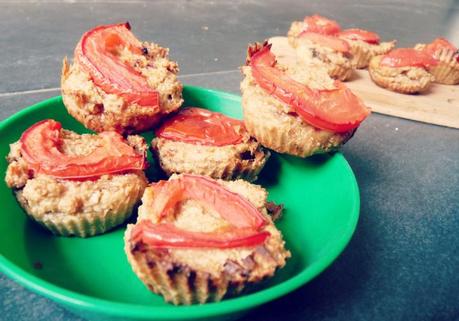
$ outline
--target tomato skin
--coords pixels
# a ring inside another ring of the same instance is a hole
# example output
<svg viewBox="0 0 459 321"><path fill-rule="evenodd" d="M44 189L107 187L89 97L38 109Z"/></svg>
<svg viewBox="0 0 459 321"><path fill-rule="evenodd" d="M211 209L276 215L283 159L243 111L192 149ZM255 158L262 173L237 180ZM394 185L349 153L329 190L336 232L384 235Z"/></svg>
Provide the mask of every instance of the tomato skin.
<svg viewBox="0 0 459 321"><path fill-rule="evenodd" d="M242 142L243 136L246 131L242 121L231 118L219 113L213 112L197 107L189 107L180 111L180 112L169 119L155 132L157 137L193 144L216 146L234 145Z"/></svg>
<svg viewBox="0 0 459 321"><path fill-rule="evenodd" d="M321 46L327 47L339 52L343 53L347 53L350 51L350 47L348 43L344 40L333 36L320 34L312 32L307 31L300 33L299 37L302 39L306 39Z"/></svg>
<svg viewBox="0 0 459 321"><path fill-rule="evenodd" d="M393 67L403 67L408 66L425 68L436 65L437 61L428 54L423 51L412 49L414 48L399 48L393 50L387 54L382 58L380 63L382 66Z"/></svg>
<svg viewBox="0 0 459 321"><path fill-rule="evenodd" d="M154 215L158 215L161 220L175 211L175 207L182 201L188 199L195 199L206 203L217 211L222 217L233 225L239 228L244 228L253 227L257 229L262 227L266 224L266 220L262 214L248 201L239 195L228 190L215 181L202 176L183 174L179 179L168 181L158 184L152 185L156 197L155 208L153 210Z"/></svg>
<svg viewBox="0 0 459 321"><path fill-rule="evenodd" d="M267 224L266 218L249 201L237 194L230 191L215 181L203 176L191 175L187 174L173 180L159 182L152 185L155 201L153 206L150 210L151 217L154 217L155 224L150 220L143 220L134 227L131 236L131 241L136 242L141 241L157 248L230 248L246 246L254 246L263 243L270 233L261 229ZM176 227L169 222L169 218L174 216L177 207L180 203L190 199L196 200L212 208L232 226L230 227L208 233L187 231Z"/></svg>
<svg viewBox="0 0 459 321"><path fill-rule="evenodd" d="M369 115L370 111L357 96L354 95L345 85L338 81L335 81L336 90L314 90L303 84L295 81L278 69L273 66L275 61L274 55L270 52L270 44L262 48L251 57L250 62L252 73L258 85L270 94L287 104L307 123L314 127L334 132L341 133L347 132L358 127L361 122ZM273 56L267 60L266 55ZM271 62L271 65L266 65L265 62Z"/></svg>
<svg viewBox="0 0 459 321"><path fill-rule="evenodd" d="M141 106L148 106L152 108L159 109L159 93L148 85L147 80L138 72L132 67L122 62L116 55L117 48L122 47L126 47L131 51L140 55L141 49L141 42L130 31L130 26L127 22L123 24L116 24L99 26L85 33L76 47L74 55L76 60L84 70L90 74L92 79L95 84L107 93L121 96L129 103L135 103Z"/></svg>
<svg viewBox="0 0 459 321"><path fill-rule="evenodd" d="M436 55L436 54L439 50L444 49L452 51L457 53L456 59L459 63L459 53L457 48L451 43L447 40L447 39L439 37L441 38L437 38L431 43L426 45L426 47L422 50L431 56L435 59Z"/></svg>
<svg viewBox="0 0 459 321"><path fill-rule="evenodd" d="M432 43L426 45L424 51L433 54L437 51L441 49L447 49L453 51L457 51L458 49L451 43L446 39L440 37L435 39Z"/></svg>
<svg viewBox="0 0 459 321"><path fill-rule="evenodd" d="M355 28L350 28L352 29L347 29L340 32L339 35L340 37L351 40L360 40L366 42L370 44L379 44L380 42L380 38L378 34L366 30Z"/></svg>
<svg viewBox="0 0 459 321"><path fill-rule="evenodd" d="M222 249L244 247L252 247L262 244L270 234L268 231L259 231L250 228L242 229L231 229L205 233L203 232L192 232L180 229L169 223L159 224L155 224L150 221L144 220L136 225L132 230L131 239L132 242L143 242L155 248L217 248Z"/></svg>
<svg viewBox="0 0 459 321"><path fill-rule="evenodd" d="M305 26L304 31L312 32L327 35L334 35L340 32L341 28L339 24L335 21L321 16L316 14L312 16L306 16L304 19Z"/></svg>
<svg viewBox="0 0 459 321"><path fill-rule="evenodd" d="M61 123L49 119L34 124L23 133L20 139L21 149L21 154L23 158L35 174L44 174L58 178L65 179L90 179L98 177L105 174L112 174L132 170L143 170L146 166L145 157L135 152L133 148L125 143L122 136L114 132L105 132L98 134L102 136L103 146L97 147L91 154L84 156L69 156L62 153L59 148L62 142L60 137Z"/></svg>

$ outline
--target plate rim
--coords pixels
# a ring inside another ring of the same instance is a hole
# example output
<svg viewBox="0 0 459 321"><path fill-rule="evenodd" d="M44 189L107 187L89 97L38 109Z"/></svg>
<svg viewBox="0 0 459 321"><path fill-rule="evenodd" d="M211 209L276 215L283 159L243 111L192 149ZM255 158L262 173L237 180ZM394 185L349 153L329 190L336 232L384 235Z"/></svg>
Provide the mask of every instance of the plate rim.
<svg viewBox="0 0 459 321"><path fill-rule="evenodd" d="M239 297L231 298L218 302L200 305L180 306L169 305L165 306L148 306L141 304L126 303L97 298L89 295L79 293L54 284L38 277L28 272L15 264L0 253L0 271L14 281L35 293L57 302L67 308L118 317L138 318L142 319L151 318L175 320L179 320L203 317L212 317L235 313L242 312L279 298L301 287L316 277L333 263L348 245L358 224L360 208L360 195L357 181L354 172L342 153L336 152L333 157L337 157L343 161L352 192L354 194L352 208L349 221L335 246L324 256L293 277L273 286ZM57 103L62 101L62 96L54 96L27 107L12 115L0 122L0 131L19 118L44 106ZM241 102L241 96L223 91L194 86L184 85L184 92L193 91L223 97L234 101Z"/></svg>

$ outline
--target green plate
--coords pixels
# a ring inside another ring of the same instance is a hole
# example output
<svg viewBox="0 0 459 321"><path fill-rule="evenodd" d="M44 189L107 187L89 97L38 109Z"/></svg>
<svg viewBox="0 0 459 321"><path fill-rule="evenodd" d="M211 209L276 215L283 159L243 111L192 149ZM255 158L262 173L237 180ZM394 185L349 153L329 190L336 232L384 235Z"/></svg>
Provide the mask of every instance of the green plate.
<svg viewBox="0 0 459 321"><path fill-rule="evenodd" d="M273 153L258 182L269 190L269 200L285 204L286 210L278 225L285 238L292 255L285 268L279 271L274 278L265 283L256 291L217 303L177 307L165 303L160 296L150 293L132 271L123 252L124 225L106 234L86 239L58 237L52 235L28 219L4 182L0 182L0 200L2 207L0 218L0 268L4 273L23 286L55 301L77 314L92 320L170 320L235 318L255 307L284 295L305 284L325 269L343 250L353 234L358 220L359 208L358 186L350 166L340 153L302 159ZM7 165L5 158L9 150L8 144L18 140L22 132L37 121L50 117L63 123L63 127L81 133L87 131L67 113L60 97L54 97L23 110L0 123L0 173L4 175ZM241 119L240 97L222 92L195 87L186 86L184 90L185 105L202 106ZM150 177L155 175L153 162ZM151 139L151 134L146 134L147 139Z"/></svg>

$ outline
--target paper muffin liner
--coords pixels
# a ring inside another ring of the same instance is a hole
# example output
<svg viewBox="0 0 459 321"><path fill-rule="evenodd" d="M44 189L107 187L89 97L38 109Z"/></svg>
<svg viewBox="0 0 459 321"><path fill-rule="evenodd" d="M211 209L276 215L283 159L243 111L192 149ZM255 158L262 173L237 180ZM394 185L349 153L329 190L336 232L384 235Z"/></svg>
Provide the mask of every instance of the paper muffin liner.
<svg viewBox="0 0 459 321"><path fill-rule="evenodd" d="M169 255L167 249L148 249L146 245L141 243L133 244L130 241L131 232L134 225L130 224L127 228L124 238L127 258L134 272L149 290L162 296L165 301L178 305L201 304L220 301L224 298L236 295L247 289L252 289L262 281L273 276L276 270L283 267L287 258L290 257L290 252L286 251L282 255L276 252L275 256L282 256L282 264L278 264L270 273L266 271L262 274L253 278L248 275L231 277L231 272L222 271L217 274L211 274L207 272L196 270L185 264L173 261ZM257 265L264 266L270 264L274 260L273 256L258 256L256 260Z"/></svg>
<svg viewBox="0 0 459 321"><path fill-rule="evenodd" d="M352 57L351 62L352 66L357 69L363 69L368 67L370 61L373 56L381 55L385 54L391 50L395 47L395 41L387 42L383 42L379 44L375 45L362 44L358 41L351 41L347 40L347 41L351 48Z"/></svg>
<svg viewBox="0 0 459 321"><path fill-rule="evenodd" d="M391 51L395 47L396 43L395 39L394 41L384 42L382 42L378 45L373 45L371 46L371 50L372 56L376 56L385 54Z"/></svg>
<svg viewBox="0 0 459 321"><path fill-rule="evenodd" d="M404 82L394 81L394 77L381 74L381 69L379 65L382 56L376 56L371 59L369 66L369 72L370 76L374 83L381 87L386 88L393 91L405 94L410 94L419 93L425 91L430 85L433 79L423 77L423 78L416 82L410 82L408 81Z"/></svg>
<svg viewBox="0 0 459 321"><path fill-rule="evenodd" d="M125 202L114 211L105 211L81 214L50 213L43 215L38 215L31 210L27 205L27 200L23 199L20 191L16 192L17 199L28 215L33 220L56 235L67 236L88 237L103 233L125 222L131 215L143 192L143 188L140 195L135 195L128 196Z"/></svg>
<svg viewBox="0 0 459 321"><path fill-rule="evenodd" d="M459 83L459 62L457 61L458 53L454 51L446 49L442 49L435 54L435 57L438 61L438 65L429 67L428 70L435 78L435 82L448 85L454 85Z"/></svg>
<svg viewBox="0 0 459 321"><path fill-rule="evenodd" d="M373 54L369 48L355 41L348 41L349 46L350 44L352 56L351 63L352 66L357 69L362 69L367 67L371 58Z"/></svg>
<svg viewBox="0 0 459 321"><path fill-rule="evenodd" d="M283 128L281 126L277 127L266 126L261 120L251 113L244 110L244 120L246 127L250 134L256 138L262 145L275 151L301 157L307 157L316 154L329 152L338 149L352 137L355 131L351 131L347 133L338 135L338 134L331 136L328 142L325 146L316 144L308 144L301 140L294 139L289 133L290 131ZM295 131L292 128L290 130Z"/></svg>
<svg viewBox="0 0 459 321"><path fill-rule="evenodd" d="M163 171L169 176L173 174L183 174L183 173L199 175L206 176L216 179L232 180L241 179L246 180L250 182L255 181L258 177L258 175L264 166L266 162L269 157L270 153L267 151L265 156L255 167L250 164L243 164L239 162L235 163L227 163L225 167L219 168L211 168L211 167L199 169L195 169L188 171L181 171L167 165L160 161L160 165Z"/></svg>
<svg viewBox="0 0 459 321"><path fill-rule="evenodd" d="M328 69L328 73L331 78L339 80L344 81L348 80L352 75L353 70L351 64L347 65L349 66L334 64L327 64Z"/></svg>
<svg viewBox="0 0 459 321"><path fill-rule="evenodd" d="M43 219L38 219L34 217L35 221L36 221L48 229L54 234L64 236L69 236L88 237L103 233L123 223L133 212L129 212L125 213L116 213L104 216L80 216L70 217L69 215L65 215L65 217L59 217L52 214L48 215Z"/></svg>
<svg viewBox="0 0 459 321"><path fill-rule="evenodd" d="M255 181L258 177L258 175L265 165L270 156L270 151L263 149L259 144L259 148L255 151L253 161L245 161L241 159L236 160L232 159L228 159L219 163L219 166L193 166L188 170L183 170L177 166L176 166L180 159L174 159L174 161L166 162L164 158L167 157L174 158L174 155L162 155L160 148L157 145L157 139L154 139L152 143L152 147L151 149L161 168L168 176L175 174L181 174L185 173L206 176L216 179L232 180L243 179L250 182ZM193 148L194 144L190 147Z"/></svg>
<svg viewBox="0 0 459 321"><path fill-rule="evenodd" d="M228 279L222 274L220 278L213 277L208 273L193 270L188 266L155 257L151 250L135 249L130 248L132 245L129 240L131 231L134 225L128 225L125 235L125 251L129 262L134 272L143 283L147 286L150 291L163 296L165 301L178 305L202 304L208 302L215 302L220 301L226 294L237 294L245 288L245 283L230 283Z"/></svg>

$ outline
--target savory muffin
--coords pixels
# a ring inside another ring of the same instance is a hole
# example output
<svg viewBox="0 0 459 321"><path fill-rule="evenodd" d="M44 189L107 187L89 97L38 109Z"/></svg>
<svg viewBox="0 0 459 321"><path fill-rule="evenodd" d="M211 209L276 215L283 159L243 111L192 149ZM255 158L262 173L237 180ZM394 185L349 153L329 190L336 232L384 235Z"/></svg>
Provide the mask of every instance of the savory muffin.
<svg viewBox="0 0 459 321"><path fill-rule="evenodd" d="M165 300L174 304L188 304L218 301L225 297L239 293L247 286L273 276L277 269L282 268L290 256L290 252L285 249L281 233L276 228L268 212L267 191L260 187L242 180L230 181L214 180L206 177L185 174L172 176L168 181L161 181L146 188L139 211L138 222L134 225L129 225L125 234L125 250L129 261L135 273L150 290L163 296Z"/></svg>
<svg viewBox="0 0 459 321"><path fill-rule="evenodd" d="M419 44L415 46L415 50L420 50L428 54L436 60L437 64L427 66L427 70L435 77L435 82L448 85L452 85L459 84L459 52L457 48L447 40L443 38L438 38L429 44Z"/></svg>
<svg viewBox="0 0 459 321"><path fill-rule="evenodd" d="M53 120L46 120L35 124L25 131L18 142L11 144L7 160L9 164L6 173L5 181L14 192L19 203L31 218L57 235L86 237L102 233L122 223L130 216L135 205L140 199L147 184L143 170L146 165L145 157L146 145L144 139L139 136L128 136L127 141L115 132L104 132L98 135L80 135L61 128L61 124Z"/></svg>
<svg viewBox="0 0 459 321"><path fill-rule="evenodd" d="M301 33L306 32L312 32L327 35L334 35L338 34L341 30L340 25L335 21L325 17L316 14L311 16L307 16L301 21L294 21L291 26L288 32L288 38L297 38Z"/></svg>
<svg viewBox="0 0 459 321"><path fill-rule="evenodd" d="M299 56L306 61L315 65L325 65L330 77L344 81L350 78L352 74L352 64L351 66L352 55L350 46L342 40L335 37L341 30L340 25L335 21L316 14L312 16L306 16L303 21L294 21L291 26L287 35L290 43L297 51Z"/></svg>
<svg viewBox="0 0 459 321"><path fill-rule="evenodd" d="M301 33L297 38L289 37L289 42L297 50L297 55L307 62L311 62L313 64L326 66L329 76L335 79L343 81L348 80L352 75L353 67L351 62L352 58L351 48L346 41L334 36L305 31Z"/></svg>
<svg viewBox="0 0 459 321"><path fill-rule="evenodd" d="M76 47L73 64L69 65L64 58L61 82L62 98L69 113L88 128L97 132L112 130L122 133L129 133L145 131L156 125L161 117L179 108L183 102L182 95L182 84L177 80L178 65L168 59L168 49L161 47L157 44L139 41L130 30L129 23L123 24L99 26L85 33Z"/></svg>
<svg viewBox="0 0 459 321"><path fill-rule="evenodd" d="M425 53L411 48L402 48L393 50L387 54L373 57L370 62L369 67L369 73L373 81L380 86L399 93L408 94L420 93L426 90L435 79L426 69L430 66L438 64L432 57Z"/></svg>
<svg viewBox="0 0 459 321"><path fill-rule="evenodd" d="M242 70L245 77L241 84L243 113L246 127L250 134L254 137L264 146L279 152L304 157L337 149L351 137L358 126L369 114L369 109L343 83L321 76L320 69L305 68L301 65L283 65L278 63L275 56L270 50L271 46L266 43L249 46L247 64Z"/></svg>
<svg viewBox="0 0 459 321"><path fill-rule="evenodd" d="M277 37L272 37L267 40L269 44L271 53L275 56L276 62L275 64L277 68L283 71L294 80L306 84L311 88L321 90L329 89L331 90L335 88L335 80L329 76L327 68L322 64L316 64L312 61L303 59L298 55L296 50L289 44L288 38L279 36Z"/></svg>
<svg viewBox="0 0 459 321"><path fill-rule="evenodd" d="M354 68L360 69L368 67L371 57L385 54L394 48L396 41L384 42L380 42L380 38L378 34L362 29L352 28L341 31L337 35L338 37L346 41L350 46L350 51L352 55L351 62Z"/></svg>
<svg viewBox="0 0 459 321"><path fill-rule="evenodd" d="M254 139L247 132L242 121L230 118L222 114L196 107L192 107L183 110L166 121L156 132L157 137L153 139L151 148L156 156L163 171L168 175L185 173L209 176L216 179L232 179L243 178L250 181L254 181L268 159L270 154Z"/></svg>

